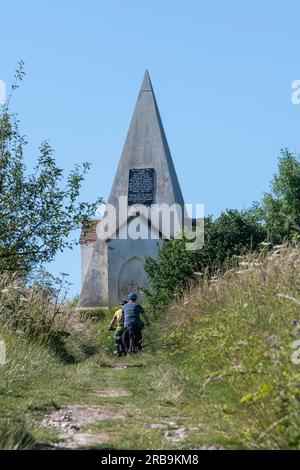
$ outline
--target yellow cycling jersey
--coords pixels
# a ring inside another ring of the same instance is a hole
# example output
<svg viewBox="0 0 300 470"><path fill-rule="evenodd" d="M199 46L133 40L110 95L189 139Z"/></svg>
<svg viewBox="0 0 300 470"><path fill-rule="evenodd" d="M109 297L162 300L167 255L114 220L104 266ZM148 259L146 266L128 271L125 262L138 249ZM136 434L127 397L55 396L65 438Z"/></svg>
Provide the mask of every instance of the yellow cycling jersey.
<svg viewBox="0 0 300 470"><path fill-rule="evenodd" d="M120 309L116 311L113 318L111 326L116 327L119 331L124 329L123 317L122 313L122 309Z"/></svg>

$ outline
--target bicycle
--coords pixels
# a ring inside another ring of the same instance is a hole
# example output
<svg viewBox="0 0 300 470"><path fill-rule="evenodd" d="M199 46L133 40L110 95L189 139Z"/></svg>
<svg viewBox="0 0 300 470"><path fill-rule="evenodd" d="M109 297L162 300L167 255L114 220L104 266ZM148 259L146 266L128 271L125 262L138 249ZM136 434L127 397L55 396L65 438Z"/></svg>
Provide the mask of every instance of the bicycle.
<svg viewBox="0 0 300 470"><path fill-rule="evenodd" d="M141 334L136 330L130 330L129 333L129 347L128 354L131 355L135 354L141 350Z"/></svg>

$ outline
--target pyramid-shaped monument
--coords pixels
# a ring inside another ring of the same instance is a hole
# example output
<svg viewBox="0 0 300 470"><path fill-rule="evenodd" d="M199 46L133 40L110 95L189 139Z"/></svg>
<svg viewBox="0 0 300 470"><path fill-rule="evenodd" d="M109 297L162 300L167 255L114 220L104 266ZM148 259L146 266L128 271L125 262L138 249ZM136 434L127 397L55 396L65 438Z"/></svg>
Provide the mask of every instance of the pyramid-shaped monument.
<svg viewBox="0 0 300 470"><path fill-rule="evenodd" d="M159 220L155 223L149 219L152 208L158 205L166 205L170 207L175 204L184 210L184 202L162 123L148 71L146 71L144 77L119 163L107 204L105 218L94 222L92 228L83 231L80 239L82 258L82 287L79 304L79 308L112 305L118 304L130 291L137 291L142 298L143 287L147 287L147 281L144 269L144 256L156 258L159 248L174 232L164 236ZM128 236L132 229L137 227L144 237ZM126 204L126 214L120 212L120 199ZM109 229L107 221L115 217L116 221ZM128 216L127 209L136 209Z"/></svg>
<svg viewBox="0 0 300 470"><path fill-rule="evenodd" d="M165 134L159 112L150 78L148 71L146 71L131 122L112 188L108 202L113 205L117 204L120 195L127 194L128 188L128 178L124 176L128 174L129 169L136 168L154 168L156 177L155 186L155 195L154 199L157 204L161 203L174 204L172 203L184 204L182 194Z"/></svg>

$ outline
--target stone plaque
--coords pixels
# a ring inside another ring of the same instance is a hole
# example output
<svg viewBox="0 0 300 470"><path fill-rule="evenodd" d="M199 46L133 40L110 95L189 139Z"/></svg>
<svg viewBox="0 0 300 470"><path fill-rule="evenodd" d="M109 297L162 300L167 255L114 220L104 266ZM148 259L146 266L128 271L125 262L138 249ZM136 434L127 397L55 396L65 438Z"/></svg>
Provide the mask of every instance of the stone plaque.
<svg viewBox="0 0 300 470"><path fill-rule="evenodd" d="M128 198L128 205L138 204L151 205L153 202L154 176L154 168L147 168L145 169L129 169L129 175Z"/></svg>

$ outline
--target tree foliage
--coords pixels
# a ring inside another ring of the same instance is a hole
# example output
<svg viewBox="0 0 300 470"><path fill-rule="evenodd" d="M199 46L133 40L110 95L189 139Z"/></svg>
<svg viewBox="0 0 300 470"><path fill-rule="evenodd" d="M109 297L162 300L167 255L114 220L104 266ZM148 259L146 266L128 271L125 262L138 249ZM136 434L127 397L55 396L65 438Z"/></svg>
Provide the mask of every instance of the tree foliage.
<svg viewBox="0 0 300 470"><path fill-rule="evenodd" d="M284 240L294 240L299 238L300 226L300 162L296 155L286 149L283 149L279 158L278 167L278 171L271 183L270 191L264 195L261 211L261 216L265 224L270 240L275 243L280 243Z"/></svg>
<svg viewBox="0 0 300 470"><path fill-rule="evenodd" d="M97 206L101 201L100 199L93 203L80 202L80 189L86 173L90 167L89 163L78 164L66 177L63 170L57 165L53 150L47 141L41 143L33 172L29 172L26 164L25 149L27 142L25 137L20 134L18 121L16 116L9 111L9 99L0 110L0 271L15 270L27 272L35 266L42 263L51 261L57 252L73 245L69 238L71 232L80 227L87 224L89 219L94 215ZM16 81L12 87L13 91L17 87L24 74L22 61L16 73Z"/></svg>

